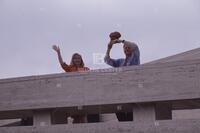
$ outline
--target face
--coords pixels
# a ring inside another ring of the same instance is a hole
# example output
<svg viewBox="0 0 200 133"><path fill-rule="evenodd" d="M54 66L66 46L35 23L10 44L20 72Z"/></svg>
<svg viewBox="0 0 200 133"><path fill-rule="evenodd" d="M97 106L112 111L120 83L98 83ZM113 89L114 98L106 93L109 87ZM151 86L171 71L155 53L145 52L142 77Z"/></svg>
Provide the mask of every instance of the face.
<svg viewBox="0 0 200 133"><path fill-rule="evenodd" d="M79 66L81 65L82 61L81 56L77 55L76 54L73 58L73 61L74 65Z"/></svg>
<svg viewBox="0 0 200 133"><path fill-rule="evenodd" d="M131 46L125 45L124 45L123 49L124 47L124 52L126 56L130 56L132 54L132 50L133 51Z"/></svg>

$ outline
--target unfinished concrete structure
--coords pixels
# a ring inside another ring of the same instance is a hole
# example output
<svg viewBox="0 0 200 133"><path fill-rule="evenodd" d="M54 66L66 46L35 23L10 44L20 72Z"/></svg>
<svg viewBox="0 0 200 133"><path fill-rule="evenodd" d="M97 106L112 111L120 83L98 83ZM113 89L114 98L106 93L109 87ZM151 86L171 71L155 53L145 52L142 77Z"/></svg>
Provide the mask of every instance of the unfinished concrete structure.
<svg viewBox="0 0 200 133"><path fill-rule="evenodd" d="M37 76L7 79L0 80L0 119L2 119L33 118L33 123L29 126L19 126L21 123L13 123L12 125L0 127L0 133L67 133L143 133L200 133L200 120L174 120L172 117L172 110L196 109L200 109L200 49L196 49L182 54L177 55L138 66L124 67L123 68L99 70L79 73L68 73ZM76 114L103 114L121 112L125 112L129 111L133 112L133 121L125 122L109 122L75 124L58 124L57 119L64 122L66 119L64 115L67 114L71 115ZM60 112L60 116L52 115L56 112Z"/></svg>

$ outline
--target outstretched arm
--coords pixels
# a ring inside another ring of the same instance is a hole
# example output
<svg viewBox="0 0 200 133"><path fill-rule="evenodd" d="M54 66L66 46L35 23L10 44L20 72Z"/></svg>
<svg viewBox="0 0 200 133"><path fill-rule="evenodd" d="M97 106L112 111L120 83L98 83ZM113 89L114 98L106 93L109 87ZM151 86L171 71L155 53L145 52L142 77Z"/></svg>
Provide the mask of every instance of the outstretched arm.
<svg viewBox="0 0 200 133"><path fill-rule="evenodd" d="M105 57L104 58L104 62L111 66L116 67L120 66L119 65L118 61L110 58L110 52L112 48L113 44L119 43L118 40L111 40L108 44L108 45Z"/></svg>
<svg viewBox="0 0 200 133"><path fill-rule="evenodd" d="M110 59L110 52L112 48L112 47L114 44L119 43L118 40L110 40L110 43L109 41L106 53L104 60L105 62L109 61L107 60Z"/></svg>
<svg viewBox="0 0 200 133"><path fill-rule="evenodd" d="M57 53L59 62L61 66L65 63L64 62L62 58L59 46L54 45L52 46L53 50L55 50Z"/></svg>
<svg viewBox="0 0 200 133"><path fill-rule="evenodd" d="M110 57L110 52L112 48L113 44L110 42L112 41L110 41L107 48L106 54L104 60L106 63Z"/></svg>

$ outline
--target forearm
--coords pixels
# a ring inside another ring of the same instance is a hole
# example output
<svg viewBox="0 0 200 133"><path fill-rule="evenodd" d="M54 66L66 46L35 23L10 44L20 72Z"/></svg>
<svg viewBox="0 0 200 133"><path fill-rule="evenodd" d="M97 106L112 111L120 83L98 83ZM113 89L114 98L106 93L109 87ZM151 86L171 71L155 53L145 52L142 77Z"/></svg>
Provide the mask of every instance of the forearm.
<svg viewBox="0 0 200 133"><path fill-rule="evenodd" d="M111 49L109 47L106 52L106 56L109 56L110 58L110 53Z"/></svg>
<svg viewBox="0 0 200 133"><path fill-rule="evenodd" d="M61 55L61 52L57 52L58 58L60 65L62 65L64 63Z"/></svg>
<svg viewBox="0 0 200 133"><path fill-rule="evenodd" d="M106 63L110 58L110 54L111 48L108 47L106 53L104 60Z"/></svg>

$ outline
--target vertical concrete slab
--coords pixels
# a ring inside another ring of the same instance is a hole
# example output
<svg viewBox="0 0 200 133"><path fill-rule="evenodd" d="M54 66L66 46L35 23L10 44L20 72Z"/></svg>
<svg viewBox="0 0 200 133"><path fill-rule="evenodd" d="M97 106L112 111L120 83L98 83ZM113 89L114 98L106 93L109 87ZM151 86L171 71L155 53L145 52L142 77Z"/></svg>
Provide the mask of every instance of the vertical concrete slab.
<svg viewBox="0 0 200 133"><path fill-rule="evenodd" d="M135 127L135 131L138 133L155 133L155 122L156 118L155 113L155 104L151 103L138 103L140 104L135 104L133 107L133 122Z"/></svg>
<svg viewBox="0 0 200 133"><path fill-rule="evenodd" d="M135 123L146 122L154 122L156 120L155 111L155 105L151 103L141 103L139 104L134 104L133 107L133 119Z"/></svg>
<svg viewBox="0 0 200 133"><path fill-rule="evenodd" d="M50 110L44 110L40 111L34 111L33 118L33 126L47 126L51 125L51 114Z"/></svg>

